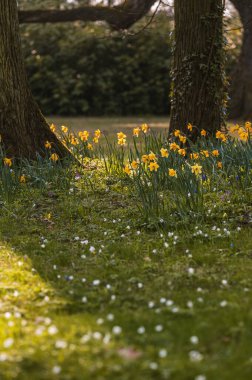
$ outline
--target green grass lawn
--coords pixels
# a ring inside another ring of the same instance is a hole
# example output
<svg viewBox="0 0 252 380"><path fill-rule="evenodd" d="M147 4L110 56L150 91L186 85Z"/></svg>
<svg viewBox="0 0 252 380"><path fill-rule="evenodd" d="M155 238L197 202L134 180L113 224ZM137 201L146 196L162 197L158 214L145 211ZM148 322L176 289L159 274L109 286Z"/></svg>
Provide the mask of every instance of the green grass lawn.
<svg viewBox="0 0 252 380"><path fill-rule="evenodd" d="M42 187L25 184L18 190L2 198L0 212L0 380L39 380L81 380L85 379L106 380L147 380L151 379L194 380L248 380L252 372L252 254L251 221L252 208L251 191L212 192L207 199L208 216L203 222L201 218L178 223L176 216L166 224L144 219L138 208L138 199L130 193L128 178L106 174L102 166L97 171L91 166L83 169L77 168L69 186L64 186L64 174L46 181ZM83 127L76 122L72 128L99 128L98 124L89 122ZM55 124L64 124L54 118Z"/></svg>
<svg viewBox="0 0 252 380"><path fill-rule="evenodd" d="M104 133L108 135L113 134L121 130L125 133L134 128L138 125L144 123L148 123L153 128L161 130L168 129L169 123L169 117L154 117L156 116L144 117L146 116L140 117L137 116L133 117L68 117L48 116L47 119L50 124L53 123L60 128L63 125L68 126L72 131L77 132L83 130L87 130L91 132L99 128Z"/></svg>
<svg viewBox="0 0 252 380"><path fill-rule="evenodd" d="M237 214L233 203L225 211L233 221L222 218L220 203L212 225L198 225L179 230L174 226L164 231L156 231L144 225L132 200L125 195L123 189L117 183L110 183L106 177L100 177L95 191L80 194L51 190L43 193L26 191L8 206L2 208L0 221L1 237L1 260L0 373L1 379L127 379L209 379L248 379L252 370L252 347L251 343L252 305L251 291L252 273L251 257L252 251L251 230L243 220L244 205L240 204Z"/></svg>

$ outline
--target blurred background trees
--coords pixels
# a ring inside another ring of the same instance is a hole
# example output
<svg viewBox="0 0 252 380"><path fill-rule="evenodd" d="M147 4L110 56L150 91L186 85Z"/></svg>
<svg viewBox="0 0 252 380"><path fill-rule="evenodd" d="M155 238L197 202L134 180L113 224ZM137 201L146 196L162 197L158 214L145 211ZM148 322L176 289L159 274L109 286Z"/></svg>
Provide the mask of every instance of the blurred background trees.
<svg viewBox="0 0 252 380"><path fill-rule="evenodd" d="M21 26L23 47L30 83L35 96L45 114L98 116L103 115L168 115L170 111L170 102L169 97L171 80L170 78L171 60L173 45L173 7L163 5L151 23L146 27L150 19L150 15L137 24L128 32L112 32L105 23L88 23L78 22L63 24L33 24ZM243 105L245 83L248 83L242 68L237 85L232 78L238 78L236 69L241 67L241 51L251 54L252 49L247 49L250 42L241 50L243 35L242 25L237 10L230 8L225 20L227 57L226 68L230 83L234 84L230 93L233 102L230 107L231 117L238 117L244 115L243 108L234 104L235 98L239 98ZM61 9L93 4L92 0L67 1L63 0L20 0L20 9ZM103 0L98 3L112 6L116 1ZM243 27L247 30L247 24Z"/></svg>

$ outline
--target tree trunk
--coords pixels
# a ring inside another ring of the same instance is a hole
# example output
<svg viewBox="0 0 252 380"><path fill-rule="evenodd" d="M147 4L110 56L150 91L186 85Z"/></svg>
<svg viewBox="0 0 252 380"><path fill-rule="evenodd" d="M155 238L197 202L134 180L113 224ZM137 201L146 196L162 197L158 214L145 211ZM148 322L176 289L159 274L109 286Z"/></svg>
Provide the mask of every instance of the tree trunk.
<svg viewBox="0 0 252 380"><path fill-rule="evenodd" d="M236 68L235 68L231 78L230 100L229 111L229 116L232 118L252 119L252 5L251 0L231 0L239 13L244 30L242 47L240 56Z"/></svg>
<svg viewBox="0 0 252 380"><path fill-rule="evenodd" d="M204 129L212 134L224 124L224 117L225 95L224 85L225 81L224 69L223 36L223 9L222 0L175 0L175 41L174 58L172 74L173 80L173 84L171 96L171 116L170 131L177 129L187 131L187 124L190 123L198 128L193 128L193 138L196 138L200 129Z"/></svg>
<svg viewBox="0 0 252 380"><path fill-rule="evenodd" d="M45 150L44 144L47 140L52 142L53 149L62 157L70 153L66 149L51 131L46 121L33 98L29 86L25 71L24 63L21 51L17 6L16 0L0 0L0 33L1 37L0 42L0 133L7 156L22 157L30 159L35 159L38 153L42 155Z"/></svg>

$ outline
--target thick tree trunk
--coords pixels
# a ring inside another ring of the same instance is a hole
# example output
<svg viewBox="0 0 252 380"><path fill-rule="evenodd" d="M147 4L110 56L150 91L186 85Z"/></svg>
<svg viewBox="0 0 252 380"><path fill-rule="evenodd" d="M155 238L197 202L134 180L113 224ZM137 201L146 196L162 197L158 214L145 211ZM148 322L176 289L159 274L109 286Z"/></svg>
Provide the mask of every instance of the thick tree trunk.
<svg viewBox="0 0 252 380"><path fill-rule="evenodd" d="M232 118L252 119L252 4L251 0L232 0L232 1L239 13L244 30L243 36L243 40L240 57L239 58L238 63L233 73L231 80L229 115Z"/></svg>
<svg viewBox="0 0 252 380"><path fill-rule="evenodd" d="M16 0L0 0L0 33L1 37L0 42L0 133L6 152L9 156L22 157L34 159L39 154L43 154L45 149L44 144L47 140L53 143L54 150L62 157L70 153L65 148L51 131L47 123L34 100L30 91L25 71L24 62L22 57L19 33L19 28L17 6Z"/></svg>
<svg viewBox="0 0 252 380"><path fill-rule="evenodd" d="M224 117L225 94L224 87L225 76L223 70L224 65L223 52L223 9L222 0L175 0L175 42L174 59L172 75L173 79L172 98L172 106L170 130L179 129L185 132L187 124L190 123L197 127L193 129L193 135L195 139L200 129L204 129L213 134L223 123Z"/></svg>

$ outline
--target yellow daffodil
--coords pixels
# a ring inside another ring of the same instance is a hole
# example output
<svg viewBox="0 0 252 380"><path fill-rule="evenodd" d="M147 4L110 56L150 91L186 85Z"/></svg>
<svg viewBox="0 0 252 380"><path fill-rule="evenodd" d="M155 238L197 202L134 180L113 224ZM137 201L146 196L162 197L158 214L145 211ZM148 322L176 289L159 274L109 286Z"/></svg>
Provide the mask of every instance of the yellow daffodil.
<svg viewBox="0 0 252 380"><path fill-rule="evenodd" d="M223 166L221 161L218 161L217 163L217 167L220 169L222 169Z"/></svg>
<svg viewBox="0 0 252 380"><path fill-rule="evenodd" d="M86 142L88 140L89 136L89 132L87 131L80 131L78 134L78 135L81 140L81 141Z"/></svg>
<svg viewBox="0 0 252 380"><path fill-rule="evenodd" d="M99 142L99 138L98 137L94 137L93 140L93 142L97 144Z"/></svg>
<svg viewBox="0 0 252 380"><path fill-rule="evenodd" d="M148 154L148 159L151 161L155 161L156 159L156 155L152 152L150 152L149 156Z"/></svg>
<svg viewBox="0 0 252 380"><path fill-rule="evenodd" d="M227 137L226 136L223 132L219 131L217 131L216 134L216 138L222 140L224 142L228 141L227 140Z"/></svg>
<svg viewBox="0 0 252 380"><path fill-rule="evenodd" d="M157 171L159 167L160 166L156 163L158 162L150 162L149 167L150 171Z"/></svg>
<svg viewBox="0 0 252 380"><path fill-rule="evenodd" d="M162 148L160 149L161 155L163 158L167 158L169 155L168 150L164 148Z"/></svg>
<svg viewBox="0 0 252 380"><path fill-rule="evenodd" d="M118 132L120 133L117 133L118 140L125 139L126 139L127 136L122 132Z"/></svg>
<svg viewBox="0 0 252 380"><path fill-rule="evenodd" d="M187 126L187 128L191 133L193 128L193 127L191 123L190 122Z"/></svg>
<svg viewBox="0 0 252 380"><path fill-rule="evenodd" d="M146 124L142 124L141 128L144 133L147 133L149 130L150 129L148 125Z"/></svg>
<svg viewBox="0 0 252 380"><path fill-rule="evenodd" d="M50 160L54 162L58 161L59 159L59 158L58 154L54 153L50 156Z"/></svg>
<svg viewBox="0 0 252 380"><path fill-rule="evenodd" d="M209 151L207 150L203 150L202 149L201 154L207 158L209 157Z"/></svg>
<svg viewBox="0 0 252 380"><path fill-rule="evenodd" d="M19 182L22 183L26 183L26 176L25 175L21 175L19 178Z"/></svg>
<svg viewBox="0 0 252 380"><path fill-rule="evenodd" d="M179 145L174 142L170 143L169 147L170 145L170 150L176 151L177 150L180 148Z"/></svg>
<svg viewBox="0 0 252 380"><path fill-rule="evenodd" d="M178 150L178 154L184 157L186 154L186 149L181 148Z"/></svg>
<svg viewBox="0 0 252 380"><path fill-rule="evenodd" d="M143 163L148 163L149 159L149 156L147 155L143 155L141 158L141 159Z"/></svg>
<svg viewBox="0 0 252 380"><path fill-rule="evenodd" d="M172 177L177 177L177 173L175 169L169 168L168 171L169 176Z"/></svg>
<svg viewBox="0 0 252 380"><path fill-rule="evenodd" d="M200 133L201 133L201 136L205 137L207 133L205 129L202 129Z"/></svg>
<svg viewBox="0 0 252 380"><path fill-rule="evenodd" d="M139 137L139 135L141 130L138 126L137 128L134 128L133 131L133 136L138 137Z"/></svg>
<svg viewBox="0 0 252 380"><path fill-rule="evenodd" d="M218 157L219 155L219 151L216 149L212 151L212 155L215 157Z"/></svg>
<svg viewBox="0 0 252 380"><path fill-rule="evenodd" d="M95 129L94 136L99 139L101 135L101 133L100 129L97 129L96 131Z"/></svg>
<svg viewBox="0 0 252 380"><path fill-rule="evenodd" d="M173 132L175 137L176 137L180 136L181 132L181 131L177 129Z"/></svg>
<svg viewBox="0 0 252 380"><path fill-rule="evenodd" d="M4 165L10 167L12 166L12 159L10 158L6 158L8 157L4 158L3 162L4 160Z"/></svg>
<svg viewBox="0 0 252 380"><path fill-rule="evenodd" d="M136 170L138 167L138 162L134 160L134 161L131 162L131 165L132 169Z"/></svg>
<svg viewBox="0 0 252 380"><path fill-rule="evenodd" d="M191 169L192 173L196 175L196 176L202 173L202 166L201 166L197 164L196 164L192 166L191 165Z"/></svg>
<svg viewBox="0 0 252 380"><path fill-rule="evenodd" d="M63 133L67 133L68 131L68 127L64 126L61 126L61 129Z"/></svg>
<svg viewBox="0 0 252 380"><path fill-rule="evenodd" d="M56 130L56 126L52 123L50 126L50 130L53 132L57 131Z"/></svg>
<svg viewBox="0 0 252 380"><path fill-rule="evenodd" d="M187 139L186 136L184 136L180 135L179 138L180 142L184 144L185 144Z"/></svg>
<svg viewBox="0 0 252 380"><path fill-rule="evenodd" d="M195 152L196 153L192 153L190 154L190 158L195 160L199 159L199 154Z"/></svg>
<svg viewBox="0 0 252 380"><path fill-rule="evenodd" d="M79 142L78 138L77 138L74 136L72 136L70 142L71 144L75 146L79 144Z"/></svg>
<svg viewBox="0 0 252 380"><path fill-rule="evenodd" d="M233 133L239 130L240 126L237 124L235 125L230 127L230 132Z"/></svg>
<svg viewBox="0 0 252 380"><path fill-rule="evenodd" d="M121 138L119 139L118 140L118 145L122 146L126 145L126 139L125 138Z"/></svg>
<svg viewBox="0 0 252 380"><path fill-rule="evenodd" d="M240 127L238 131L239 138L241 139L241 140L246 142L248 140L249 136L249 131L244 129L245 128Z"/></svg>
<svg viewBox="0 0 252 380"><path fill-rule="evenodd" d="M245 124L245 127L247 131L252 132L252 123L247 121Z"/></svg>
<svg viewBox="0 0 252 380"><path fill-rule="evenodd" d="M88 143L87 148L89 150L93 150L93 147L91 143Z"/></svg>
<svg viewBox="0 0 252 380"><path fill-rule="evenodd" d="M47 149L51 149L52 148L52 144L48 141L46 141L45 144L45 148Z"/></svg>
<svg viewBox="0 0 252 380"><path fill-rule="evenodd" d="M131 171L130 167L128 166L130 165L126 165L123 170L127 175L130 175Z"/></svg>

